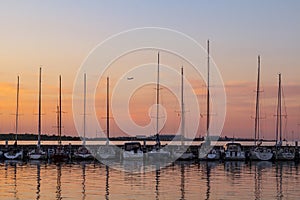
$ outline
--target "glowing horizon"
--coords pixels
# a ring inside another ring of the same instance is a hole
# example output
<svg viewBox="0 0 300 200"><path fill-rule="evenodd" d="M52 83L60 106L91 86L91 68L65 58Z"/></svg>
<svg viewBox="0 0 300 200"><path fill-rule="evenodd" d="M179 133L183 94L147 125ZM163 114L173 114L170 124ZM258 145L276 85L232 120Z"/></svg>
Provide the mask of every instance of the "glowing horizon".
<svg viewBox="0 0 300 200"><path fill-rule="evenodd" d="M157 3L149 2L135 2L140 9L136 9L124 2L113 3L99 2L86 3L82 2L71 3L67 1L59 3L51 1L19 3L12 1L3 3L0 10L2 28L0 54L0 133L13 133L15 129L16 77L20 75L20 116L19 133L37 133L38 85L38 69L41 65L43 69L42 80L42 134L56 134L56 108L58 96L58 76L62 74L63 106L63 135L77 136L72 114L72 94L74 82L77 72L84 60L95 46L112 35L131 28L149 26L165 27L183 32L192 37L206 49L206 39L211 40L211 57L218 67L224 81L227 98L227 114L222 136L254 138L254 133L255 91L257 67L257 56L261 55L262 62L261 69L262 94L261 99L261 116L266 119L261 120L261 132L264 139L275 139L275 121L278 73L282 73L286 111L288 116L283 138L300 140L299 124L300 120L300 83L298 78L300 61L297 54L300 50L299 38L300 32L298 25L300 2L285 3L273 0L271 10L269 3L260 1L207 3L196 2L182 3L170 1ZM206 115L206 87L202 77L197 77L189 64L170 54L163 53L162 62L171 66L177 71L184 65L187 78L198 98L201 114ZM136 124L144 125L149 122L148 109L155 101L155 85L148 85L138 90L132 98L130 111ZM111 77L111 91L124 72L142 61L146 63L156 63L156 51L150 51L143 54L138 52L130 54L114 63L115 70L107 71L106 75ZM162 96L169 118L162 133L171 133L177 130L180 117L177 112L180 108L180 104L168 90ZM98 84L95 102L99 123L105 128L106 98L106 82L101 79ZM201 117L197 136L205 135L206 117ZM111 136L124 135L111 118ZM92 135L98 131L90 127L86 130ZM174 80L174 87L180 87L180 80ZM168 75L162 73L161 80ZM218 113L213 110L212 117ZM94 77L88 74L88 79ZM145 76L151 75L145 72ZM169 10L167 15L165 9ZM278 15L273 13L283 13Z"/></svg>

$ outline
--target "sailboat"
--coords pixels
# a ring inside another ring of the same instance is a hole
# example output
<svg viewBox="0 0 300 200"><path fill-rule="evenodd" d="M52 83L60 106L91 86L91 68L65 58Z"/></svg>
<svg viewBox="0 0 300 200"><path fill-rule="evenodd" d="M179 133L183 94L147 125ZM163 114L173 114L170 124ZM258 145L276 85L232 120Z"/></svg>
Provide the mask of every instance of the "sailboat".
<svg viewBox="0 0 300 200"><path fill-rule="evenodd" d="M210 122L210 75L210 67L209 40L207 40L207 55L208 53L207 62L207 115L207 119L206 123L207 127L206 126L207 132L205 142L201 144L201 145L198 152L198 158L201 160L219 160L221 156L221 153L219 149L216 149L212 146L211 145L209 128Z"/></svg>
<svg viewBox="0 0 300 200"><path fill-rule="evenodd" d="M183 66L181 69L181 146L180 146L176 149L173 150L172 154L175 159L182 160L189 160L194 159L195 156L194 155L189 149L186 150L184 146L185 132L185 117L184 100L183 83Z"/></svg>
<svg viewBox="0 0 300 200"><path fill-rule="evenodd" d="M29 159L36 160L42 159L46 159L46 156L47 158L46 152L43 151L40 146L41 142L41 69L42 71L41 67L39 70L39 100L38 123L38 140L37 147L29 152L28 151L28 155Z"/></svg>
<svg viewBox="0 0 300 200"><path fill-rule="evenodd" d="M159 90L160 84L159 80L160 76L160 62L159 51L158 53L158 62L157 71L157 75L156 100L156 143L151 151L148 152L148 157L151 158L166 158L170 157L170 152L163 149L161 146L159 135Z"/></svg>
<svg viewBox="0 0 300 200"><path fill-rule="evenodd" d="M58 162L67 160L68 158L68 152L65 151L62 145L61 137L62 121L62 106L61 89L61 76L59 76L59 105L57 105L57 121L58 139L58 145L54 151L54 154L52 155L52 159L54 162Z"/></svg>
<svg viewBox="0 0 300 200"><path fill-rule="evenodd" d="M282 93L281 78L281 74L279 74L278 94L278 96L277 113L276 116L276 136L275 155L275 159L278 160L293 160L295 157L295 148L293 147L286 146L282 146L282 115ZM279 136L279 140L278 138Z"/></svg>
<svg viewBox="0 0 300 200"><path fill-rule="evenodd" d="M74 154L75 159L92 159L94 158L92 154L90 152L86 147L85 144L86 146L86 74L84 74L84 112L83 131L84 133L83 138L83 142L82 146L78 148L78 149Z"/></svg>
<svg viewBox="0 0 300 200"><path fill-rule="evenodd" d="M258 76L257 80L256 99L256 106L255 125L255 132L254 149L251 149L250 152L250 159L252 160L256 160L267 161L272 159L273 155L273 154L269 148L260 146L261 144L262 143L257 143L257 139L259 142L260 138L260 114L260 105L259 101L260 87L260 56L258 56Z"/></svg>
<svg viewBox="0 0 300 200"><path fill-rule="evenodd" d="M16 108L16 112L15 117L16 115L15 126L15 140L14 147L11 148L7 151L9 152L4 153L4 155L5 159L14 160L24 159L23 158L23 151L22 149L20 150L17 145L18 135L18 128L19 110L19 75L17 78L17 99Z"/></svg>
<svg viewBox="0 0 300 200"><path fill-rule="evenodd" d="M98 155L100 159L114 159L116 155L116 152L114 146L109 145L110 130L109 115L109 77L107 77L107 96L106 101L107 99L106 120L107 138L106 144L104 146L100 146L98 149L97 154Z"/></svg>

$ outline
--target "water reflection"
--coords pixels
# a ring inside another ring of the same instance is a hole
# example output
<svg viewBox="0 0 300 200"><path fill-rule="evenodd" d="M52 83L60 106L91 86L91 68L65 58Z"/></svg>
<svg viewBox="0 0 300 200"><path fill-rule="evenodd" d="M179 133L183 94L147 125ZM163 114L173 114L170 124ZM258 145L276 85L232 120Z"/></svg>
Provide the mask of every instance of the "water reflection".
<svg viewBox="0 0 300 200"><path fill-rule="evenodd" d="M160 168L158 168L157 170L156 168L155 175L155 199L158 200L159 198L159 190L160 176Z"/></svg>
<svg viewBox="0 0 300 200"><path fill-rule="evenodd" d="M105 199L108 200L109 200L109 169L111 169L107 166L105 166L106 171L106 175L105 188Z"/></svg>
<svg viewBox="0 0 300 200"><path fill-rule="evenodd" d="M86 188L85 184L86 180L86 164L84 163L81 164L82 168L82 200L85 200L86 198L86 191L85 186Z"/></svg>
<svg viewBox="0 0 300 200"><path fill-rule="evenodd" d="M56 198L57 200L61 200L62 199L61 190L61 178L62 174L61 170L62 166L61 166L62 164L61 163L57 163L56 165L57 173L57 177L56 192Z"/></svg>
<svg viewBox="0 0 300 200"><path fill-rule="evenodd" d="M210 198L210 183L211 171L212 165L210 165L210 162L206 162L206 184L207 188L206 193L206 200L209 200Z"/></svg>
<svg viewBox="0 0 300 200"><path fill-rule="evenodd" d="M277 164L276 167L276 183L277 195L277 199L282 199L283 197L282 182L282 177L283 179L282 174L283 174L282 170L283 172L282 168L282 164L280 163L281 164Z"/></svg>
<svg viewBox="0 0 300 200"><path fill-rule="evenodd" d="M181 185L180 183L181 189L180 187L181 193L181 200L184 200L185 198L185 168L184 164L181 164L180 170L181 174L180 172L181 176Z"/></svg>
<svg viewBox="0 0 300 200"><path fill-rule="evenodd" d="M254 195L256 200L260 200L262 198L261 196L262 190L262 186L263 186L262 182L263 176L262 178L263 170L264 170L268 168L272 167L272 163L268 161L257 161L259 162L254 162L250 163L250 169L254 164Z"/></svg>
<svg viewBox="0 0 300 200"><path fill-rule="evenodd" d="M17 180L17 163L18 165L19 161L14 161L8 160L6 161L5 162L5 177L6 179L10 179L10 177L12 177L13 183L12 182L13 187L13 191L12 191L14 198L15 199L19 199L18 195ZM12 166L12 170L11 172L11 168Z"/></svg>
<svg viewBox="0 0 300 200"><path fill-rule="evenodd" d="M36 199L39 200L40 198L40 189L41 185L40 180L41 182L40 171L40 164L37 164L37 184Z"/></svg>
<svg viewBox="0 0 300 200"><path fill-rule="evenodd" d="M96 199L157 199L204 199L208 200L213 199L235 199L245 196L249 199L295 199L300 195L300 191L294 190L294 185L300 184L300 175L298 171L299 164L292 162L279 162L275 163L267 162L253 162L249 163L241 162L201 162L197 163L189 162L177 162L172 165L165 168L160 167L164 164L157 163L153 166L157 170L152 172L132 173L112 169L100 163L90 162L64 164L64 163L51 164L42 162L32 163L0 162L0 186L0 199L52 199L73 199L77 200ZM139 163L133 162L135 164L125 163L129 165L139 165Z"/></svg>

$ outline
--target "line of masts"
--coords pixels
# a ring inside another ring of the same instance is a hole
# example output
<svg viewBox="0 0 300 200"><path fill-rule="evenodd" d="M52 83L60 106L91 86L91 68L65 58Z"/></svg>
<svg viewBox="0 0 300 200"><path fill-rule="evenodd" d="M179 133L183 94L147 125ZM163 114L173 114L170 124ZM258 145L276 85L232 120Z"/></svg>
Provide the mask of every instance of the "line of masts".
<svg viewBox="0 0 300 200"><path fill-rule="evenodd" d="M261 63L260 56L258 56L258 71L256 93L256 102L255 125L255 146L260 138L260 75L260 71ZM278 93L278 98L276 120L276 145L278 145L278 136L280 145L282 141L282 99L281 74L279 74ZM207 134L207 140L209 143L210 130L209 132L210 120L210 57L209 40L207 40L207 114L206 112L207 118L206 124ZM41 78L42 74L42 69L40 66L39 71L39 89L38 120L38 140L37 147L40 147L41 143L41 129L42 123L41 119L42 111L42 82ZM157 73L156 96L156 130L157 138L159 135L159 100L160 80L159 82L160 74L160 55L158 51L157 64ZM59 77L59 101L57 107L57 128L59 139L58 144L61 145L62 112L61 85L61 74ZM184 118L184 102L183 69L183 65L181 68L181 133L182 137L185 137L184 127L185 123ZM17 77L17 92L16 97L17 99L15 119L15 142L17 145L18 133L19 109L19 90L20 80L18 75ZM86 74L84 74L84 108L83 131L83 146L86 142ZM109 77L107 77L107 101L106 116L107 138L109 139L109 86Z"/></svg>

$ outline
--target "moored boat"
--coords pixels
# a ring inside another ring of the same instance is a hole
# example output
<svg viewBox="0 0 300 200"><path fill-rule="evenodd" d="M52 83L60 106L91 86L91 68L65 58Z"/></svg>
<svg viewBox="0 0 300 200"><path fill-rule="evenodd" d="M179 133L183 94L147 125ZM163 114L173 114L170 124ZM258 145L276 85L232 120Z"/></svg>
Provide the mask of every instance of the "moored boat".
<svg viewBox="0 0 300 200"><path fill-rule="evenodd" d="M126 160L139 160L144 158L144 153L141 148L141 144L138 142L128 142L124 144L124 149L122 150L122 154L121 154L123 159Z"/></svg>
<svg viewBox="0 0 300 200"><path fill-rule="evenodd" d="M156 143L153 147L151 151L147 152L148 157L151 158L169 158L171 154L170 153L167 149L163 149L160 142L159 129L159 102L160 98L159 94L160 88L160 84L159 80L160 76L160 59L159 54L158 52L157 72L157 76L156 93Z"/></svg>
<svg viewBox="0 0 300 200"><path fill-rule="evenodd" d="M199 160L219 160L221 157L221 152L219 148L214 147L209 144L208 145L205 141L204 144L203 142L198 150L198 156Z"/></svg>
<svg viewBox="0 0 300 200"><path fill-rule="evenodd" d="M57 122L58 140L58 145L53 151L53 155L52 153L51 159L55 162L60 162L68 160L70 158L70 154L71 152L66 151L62 145L61 137L62 129L62 106L61 89L61 76L59 76L59 105L57 105Z"/></svg>
<svg viewBox="0 0 300 200"><path fill-rule="evenodd" d="M177 160L191 160L195 159L195 156L192 151L188 148L183 148L179 146L179 147L174 149L172 153L172 157Z"/></svg>
<svg viewBox="0 0 300 200"><path fill-rule="evenodd" d="M256 110L255 121L254 140L254 149L253 147L250 151L250 160L256 160L267 161L272 159L273 158L273 154L272 152L269 148L261 146L261 143L257 143L258 140L260 140L260 96L260 56L258 56L258 74L257 79L256 98Z"/></svg>
<svg viewBox="0 0 300 200"><path fill-rule="evenodd" d="M34 149L28 152L28 158L33 160L37 160L46 159L47 157L47 156L46 152L41 149L41 115L41 71L42 69L40 67L39 74L39 95L38 116L38 140L37 147Z"/></svg>
<svg viewBox="0 0 300 200"><path fill-rule="evenodd" d="M184 75L183 66L181 69L181 110L180 114L181 118L181 127L180 125L181 131L181 145L174 149L173 148L172 155L173 159L180 160L191 160L195 158L194 154L191 151L189 147L188 149L185 145L185 113L184 96L184 84L183 86Z"/></svg>
<svg viewBox="0 0 300 200"><path fill-rule="evenodd" d="M9 152L4 153L4 158L10 160L22 160L23 158L23 152L22 148L21 150L17 148L13 148L8 151Z"/></svg>
<svg viewBox="0 0 300 200"><path fill-rule="evenodd" d="M207 109L206 118L206 132L207 130L205 141L206 142L202 143L198 150L198 159L203 160L216 160L220 159L221 155L221 154L220 150L212 146L211 147L210 132L209 128L210 124L210 116L211 118L210 111L210 57L209 40L207 40L207 99L206 103Z"/></svg>
<svg viewBox="0 0 300 200"><path fill-rule="evenodd" d="M277 113L276 116L276 143L275 147L274 156L276 160L294 160L296 151L295 152L295 147L283 146L282 145L282 102L282 93L281 78L281 74L279 74L278 91Z"/></svg>
<svg viewBox="0 0 300 200"><path fill-rule="evenodd" d="M84 146L82 146L78 148L76 152L74 152L74 158L77 159L81 160L81 159L85 160L90 159L94 159L94 157L92 153L90 153L90 151Z"/></svg>
<svg viewBox="0 0 300 200"><path fill-rule="evenodd" d="M106 101L106 122L107 140L105 146L100 146L97 151L97 157L100 159L105 159L103 160L110 159L114 159L116 156L116 151L115 147L110 145L109 143L110 135L110 120L109 122L110 114L109 109L110 105L109 96L109 77L107 77L107 91L106 96L107 94Z"/></svg>
<svg viewBox="0 0 300 200"><path fill-rule="evenodd" d="M273 158L273 154L270 148L257 146L258 147L256 147L250 151L250 159L253 160L268 161L272 159Z"/></svg>
<svg viewBox="0 0 300 200"><path fill-rule="evenodd" d="M277 160L284 160L282 161L286 160L287 161L296 159L295 158L295 148L293 147L285 146L283 147L284 146L276 148L275 152L274 150L275 158Z"/></svg>
<svg viewBox="0 0 300 200"><path fill-rule="evenodd" d="M75 159L84 160L94 159L94 157L92 153L90 152L86 146L86 74L84 74L84 96L83 113L84 111L83 118L83 141L82 146L78 148L76 152L75 151L73 156Z"/></svg>
<svg viewBox="0 0 300 200"><path fill-rule="evenodd" d="M16 115L15 122L15 141L13 147L10 147L8 151L4 153L4 158L10 160L22 160L23 158L23 149L21 149L17 146L18 138L18 129L19 111L19 84L20 86L19 75L17 78L17 93L16 112L15 117Z"/></svg>
<svg viewBox="0 0 300 200"><path fill-rule="evenodd" d="M245 153L242 148L242 145L239 143L231 142L233 143L227 143L225 146L224 156L224 160L237 160L235 161L241 160L245 160L246 158Z"/></svg>

